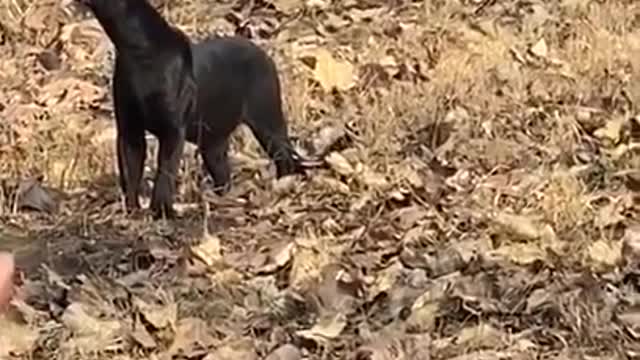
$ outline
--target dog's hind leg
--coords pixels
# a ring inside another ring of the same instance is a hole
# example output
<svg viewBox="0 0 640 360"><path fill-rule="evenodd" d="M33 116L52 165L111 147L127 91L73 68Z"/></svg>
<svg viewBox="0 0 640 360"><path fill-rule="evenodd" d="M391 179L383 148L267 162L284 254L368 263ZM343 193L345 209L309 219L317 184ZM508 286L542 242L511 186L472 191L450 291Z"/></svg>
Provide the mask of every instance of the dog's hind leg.
<svg viewBox="0 0 640 360"><path fill-rule="evenodd" d="M304 173L299 156L295 151L288 136L287 126L282 109L279 86L277 81L267 81L269 79L259 82L254 86L249 94L244 113L245 121L260 144L274 162L276 166L277 174L278 178L288 175L298 173Z"/></svg>
<svg viewBox="0 0 640 360"><path fill-rule="evenodd" d="M231 179L231 172L228 155L229 145L229 138L219 141L204 142L200 145L199 150L202 157L205 168L212 178L214 183L214 191L217 195L221 196L225 194L230 190L231 186L230 177Z"/></svg>

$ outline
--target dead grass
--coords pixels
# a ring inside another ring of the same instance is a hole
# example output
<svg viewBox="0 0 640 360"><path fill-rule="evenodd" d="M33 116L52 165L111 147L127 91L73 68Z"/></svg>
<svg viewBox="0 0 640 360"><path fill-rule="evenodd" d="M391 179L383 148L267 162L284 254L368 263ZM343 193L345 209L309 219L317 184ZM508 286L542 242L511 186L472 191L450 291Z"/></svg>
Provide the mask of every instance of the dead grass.
<svg viewBox="0 0 640 360"><path fill-rule="evenodd" d="M279 65L291 133L307 152L327 150L327 168L310 171L310 178L274 180L271 166L246 128L234 135L234 190L222 199L202 191L200 163L188 148L180 181L181 219L171 223L127 218L122 213L115 177L114 135L109 88L111 46L96 23L53 1L35 2L28 0L0 3L0 247L14 249L23 272L22 285L12 310L0 335L0 356L59 359L179 357L193 359L300 359L430 359L633 358L639 353L637 302L637 204L637 125L633 121L640 95L640 5L633 1L350 1L264 2L155 1L166 17L196 39L215 33L241 32L268 49ZM147 176L150 180L155 164L149 157ZM54 203L59 211L42 211Z"/></svg>

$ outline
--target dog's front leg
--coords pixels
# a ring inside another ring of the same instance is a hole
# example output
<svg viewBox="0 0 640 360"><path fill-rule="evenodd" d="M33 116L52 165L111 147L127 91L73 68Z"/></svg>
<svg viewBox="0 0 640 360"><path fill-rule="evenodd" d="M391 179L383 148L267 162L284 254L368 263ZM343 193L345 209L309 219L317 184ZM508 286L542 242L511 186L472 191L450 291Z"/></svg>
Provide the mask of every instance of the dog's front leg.
<svg viewBox="0 0 640 360"><path fill-rule="evenodd" d="M180 128L172 132L168 132L162 136L158 136L159 146L157 161L157 171L150 205L154 218L159 218L163 215L168 218L172 218L176 215L173 207L173 203L177 181L177 175L179 164L183 151L185 140L185 128Z"/></svg>
<svg viewBox="0 0 640 360"><path fill-rule="evenodd" d="M144 137L144 132L135 133L131 132L127 133L124 129L119 129L117 136L117 153L118 165L120 176L120 184L125 196L125 206L127 211L130 212L140 209L139 197L144 163L146 152L146 141Z"/></svg>

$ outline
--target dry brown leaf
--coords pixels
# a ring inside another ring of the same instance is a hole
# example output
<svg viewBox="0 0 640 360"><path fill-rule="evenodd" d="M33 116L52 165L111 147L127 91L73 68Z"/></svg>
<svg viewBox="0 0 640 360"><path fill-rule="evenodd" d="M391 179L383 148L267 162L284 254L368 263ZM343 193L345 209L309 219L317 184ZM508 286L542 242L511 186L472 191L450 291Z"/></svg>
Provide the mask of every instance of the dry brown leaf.
<svg viewBox="0 0 640 360"><path fill-rule="evenodd" d="M296 243L292 241L282 245L278 246L271 250L268 255L266 259L266 263L256 269L255 272L262 275L266 274L270 274L275 272L284 267L290 262L293 256L296 249Z"/></svg>
<svg viewBox="0 0 640 360"><path fill-rule="evenodd" d="M89 82L70 77L64 77L46 84L40 91L40 95L38 102L48 107L60 104L74 108L81 104L92 104L103 98L106 94L104 88L96 86Z"/></svg>
<svg viewBox="0 0 640 360"><path fill-rule="evenodd" d="M562 7L566 7L569 11L577 13L582 10L588 7L589 6L589 2L588 1L580 0L563 0L560 2Z"/></svg>
<svg viewBox="0 0 640 360"><path fill-rule="evenodd" d="M96 147L107 146L111 147L115 143L117 135L117 131L115 126L110 126L95 132L95 134L91 137L91 141L92 145Z"/></svg>
<svg viewBox="0 0 640 360"><path fill-rule="evenodd" d="M538 239L543 236L542 225L530 217L501 212L494 216L494 221L501 226L502 226L505 231L519 240L524 240L529 241Z"/></svg>
<svg viewBox="0 0 640 360"><path fill-rule="evenodd" d="M285 195L291 193L300 186L300 176L294 175L288 175L280 178L276 178L272 180L272 187L274 194L281 195Z"/></svg>
<svg viewBox="0 0 640 360"><path fill-rule="evenodd" d="M320 175L319 176L313 177L312 180L314 183L324 188L333 193L348 194L350 193L350 189L348 185L341 181L337 179L326 176Z"/></svg>
<svg viewBox="0 0 640 360"><path fill-rule="evenodd" d="M180 354L187 357L201 349L205 349L216 344L216 340L208 333L208 326L204 320L197 318L192 317L181 319L178 321L174 338L168 350L168 353L173 356Z"/></svg>
<svg viewBox="0 0 640 360"><path fill-rule="evenodd" d="M365 185L372 189L381 190L387 188L390 184L385 175L377 172L371 169L368 166L364 165L362 171L358 172L358 179Z"/></svg>
<svg viewBox="0 0 640 360"><path fill-rule="evenodd" d="M478 350L480 351L471 352L457 356L449 358L448 360L509 360L520 359L524 360L529 358L526 354L520 355L516 352L505 351L487 350ZM569 359L569 357L561 357L558 359Z"/></svg>
<svg viewBox="0 0 640 360"><path fill-rule="evenodd" d="M322 156L333 146L340 140L346 136L346 130L341 126L329 126L321 129L318 133L312 140L313 149L318 156Z"/></svg>
<svg viewBox="0 0 640 360"><path fill-rule="evenodd" d="M504 345L507 339L507 334L499 330L488 324L483 323L476 326L465 327L458 335L456 341L457 344L463 344L468 348L479 348L484 347L495 348Z"/></svg>
<svg viewBox="0 0 640 360"><path fill-rule="evenodd" d="M4 111L3 114L4 121L15 124L22 124L29 123L33 124L37 119L43 117L46 112L46 109L40 106L33 104L16 104L8 106ZM12 129L16 132L18 142L23 141L30 141L37 130L34 126L16 126Z"/></svg>
<svg viewBox="0 0 640 360"><path fill-rule="evenodd" d="M298 348L290 344L286 344L279 347L269 354L264 360L302 360L302 353Z"/></svg>
<svg viewBox="0 0 640 360"><path fill-rule="evenodd" d="M542 260L546 259L546 251L540 244L534 243L516 243L502 246L491 252L491 254L503 257L515 263L524 265L533 263L538 260Z"/></svg>
<svg viewBox="0 0 640 360"><path fill-rule="evenodd" d="M399 208L392 212L389 216L397 225L400 229L404 230L408 230L416 226L422 220L429 217L430 213L424 206L420 205L412 205L400 208Z"/></svg>
<svg viewBox="0 0 640 360"><path fill-rule="evenodd" d="M63 346L69 350L76 350L81 352L90 353L119 348L123 343L123 338L127 333L120 322L116 320L112 320L100 319L89 314L86 305L77 302L69 305L65 310L62 316L62 320L66 327L73 331L74 337Z"/></svg>
<svg viewBox="0 0 640 360"><path fill-rule="evenodd" d="M616 316L620 321L627 329L632 336L638 341L640 341L640 309L636 308L631 308L621 313L616 315Z"/></svg>
<svg viewBox="0 0 640 360"><path fill-rule="evenodd" d="M597 227L602 229L603 228L618 224L619 223L624 220L624 216L621 214L622 210L619 202L613 200L601 208L599 210L595 219L594 224Z"/></svg>
<svg viewBox="0 0 640 360"><path fill-rule="evenodd" d="M548 54L548 47L546 42L543 37L540 40L533 45L530 49L531 53L541 58L546 58Z"/></svg>
<svg viewBox="0 0 640 360"><path fill-rule="evenodd" d="M144 326L136 326L130 334L133 340L144 349L148 350L157 348L157 344L151 335Z"/></svg>
<svg viewBox="0 0 640 360"><path fill-rule="evenodd" d="M587 251L589 260L593 262L597 266L606 266L610 267L614 266L620 262L621 258L621 252L622 244L618 241L614 242L603 240L597 240L589 246Z"/></svg>
<svg viewBox="0 0 640 360"><path fill-rule="evenodd" d="M611 146L616 144L619 142L621 133L623 126L626 121L626 117L619 116L618 117L608 120L604 126L598 129L594 132L594 136L606 142L607 145Z"/></svg>
<svg viewBox="0 0 640 360"><path fill-rule="evenodd" d="M28 356L31 352L38 336L37 331L31 329L25 325L17 323L9 319L5 315L0 315L0 342L0 358L5 359L5 358L10 359L9 355L11 354L19 356Z"/></svg>
<svg viewBox="0 0 640 360"><path fill-rule="evenodd" d="M23 23L25 26L33 30L37 30L41 31L45 30L50 29L56 21L57 13L57 8L56 3L51 1L46 1L49 3L39 6L33 6L29 7L26 13L24 14Z"/></svg>
<svg viewBox="0 0 640 360"><path fill-rule="evenodd" d="M421 188L425 186L422 176L409 164L405 164L398 166L394 169L395 177L406 180L410 185L416 188Z"/></svg>
<svg viewBox="0 0 640 360"><path fill-rule="evenodd" d="M316 62L313 72L314 78L318 81L325 91L330 92L334 89L341 91L345 91L350 89L355 86L355 73L354 66L346 60L338 60L334 58L330 51L324 48L318 48L305 54L305 57L314 57Z"/></svg>
<svg viewBox="0 0 640 360"><path fill-rule="evenodd" d="M324 343L339 336L342 331L347 324L347 320L345 315L339 312L337 313L328 313L323 316L321 316L317 323L310 330L301 330L296 332L298 335L308 339L313 340L319 343Z"/></svg>
<svg viewBox="0 0 640 360"><path fill-rule="evenodd" d="M312 8L323 9L323 10L328 8L330 4L330 1L326 0L305 0L306 6L310 8Z"/></svg>
<svg viewBox="0 0 640 360"><path fill-rule="evenodd" d="M625 229L625 233L622 240L621 255L625 261L626 264L630 265L639 264L640 262L640 225L633 225Z"/></svg>
<svg viewBox="0 0 640 360"><path fill-rule="evenodd" d="M340 311L345 312L353 307L354 303L354 299L361 295L362 287L361 279L354 273L347 270L337 263L329 263L322 268L320 273L322 278L317 290L317 297L320 301L320 305L323 311L327 312Z"/></svg>
<svg viewBox="0 0 640 360"><path fill-rule="evenodd" d="M393 77L397 75L401 71L399 63L393 55L387 55L383 57L379 60L379 64L383 67L386 73L391 77Z"/></svg>
<svg viewBox="0 0 640 360"><path fill-rule="evenodd" d="M177 318L177 305L174 301L167 304L149 304L138 298L133 301L142 315L147 321L157 329L163 329L169 327L175 329Z"/></svg>
<svg viewBox="0 0 640 360"><path fill-rule="evenodd" d="M259 358L254 348L252 339L247 338L240 338L229 341L224 345L218 348L214 351L208 354L203 360L237 360L241 359L246 360L258 360Z"/></svg>
<svg viewBox="0 0 640 360"><path fill-rule="evenodd" d="M300 0L270 0L270 1L278 10L283 12L285 13L289 13L301 6L304 3Z"/></svg>
<svg viewBox="0 0 640 360"><path fill-rule="evenodd" d="M383 15L384 12L387 11L384 7L371 7L373 8L362 9L356 8L350 9L349 15L356 21L370 20L378 18Z"/></svg>
<svg viewBox="0 0 640 360"><path fill-rule="evenodd" d="M384 292L388 292L392 289L404 268L400 262L396 262L377 273L371 284L367 293L367 299L371 300L380 294Z"/></svg>
<svg viewBox="0 0 640 360"><path fill-rule="evenodd" d="M17 192L18 198L18 208L27 208L33 210L52 213L58 212L59 207L59 203L55 198L52 191L42 186L40 182L32 178L20 182Z"/></svg>
<svg viewBox="0 0 640 360"><path fill-rule="evenodd" d="M345 157L341 154L337 152L330 152L325 158L325 160L334 171L339 174L345 176L349 176L355 173L355 169Z"/></svg>
<svg viewBox="0 0 640 360"><path fill-rule="evenodd" d="M338 15L330 12L327 13L327 18L323 23L324 27L331 28L335 30L343 28L349 25L350 21L341 16Z"/></svg>
<svg viewBox="0 0 640 360"><path fill-rule="evenodd" d="M427 333L431 331L435 328L437 315L438 316L439 304L434 302L430 302L428 303L424 303L419 306L413 305L411 315L407 318L406 322L408 327L410 327L412 331L419 332L423 332Z"/></svg>
<svg viewBox="0 0 640 360"><path fill-rule="evenodd" d="M205 232L204 237L202 242L196 246L192 247L192 251L195 256L209 267L213 267L214 266L222 261L222 255L221 240L217 237Z"/></svg>

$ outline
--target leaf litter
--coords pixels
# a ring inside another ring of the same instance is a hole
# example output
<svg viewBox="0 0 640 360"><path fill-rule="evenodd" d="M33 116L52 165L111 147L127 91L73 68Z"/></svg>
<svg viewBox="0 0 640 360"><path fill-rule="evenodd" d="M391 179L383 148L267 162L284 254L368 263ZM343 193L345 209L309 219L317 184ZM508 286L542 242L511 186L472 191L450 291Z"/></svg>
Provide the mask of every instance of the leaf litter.
<svg viewBox="0 0 640 360"><path fill-rule="evenodd" d="M65 1L27 2L0 6L1 85L0 164L0 248L14 251L17 258L16 294L8 313L0 319L0 357L21 359L334 359L531 359L634 358L640 354L640 270L637 132L640 70L633 60L640 57L640 6L631 1L607 2L480 2L342 1L169 2L153 1L169 19L195 39L226 32L248 36L268 50L280 67L287 115L300 152L319 163L308 175L277 179L254 139L242 130L232 140L234 187L224 198L209 194L193 149L187 146L181 172L178 221L158 222L123 215L114 168L114 128L109 86L114 50L97 23ZM151 180L153 164L144 176Z"/></svg>

